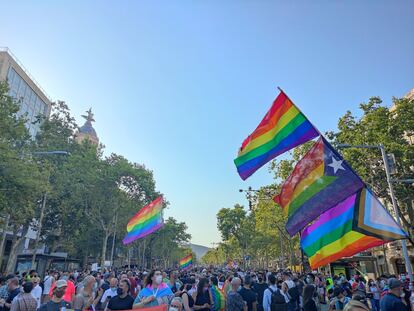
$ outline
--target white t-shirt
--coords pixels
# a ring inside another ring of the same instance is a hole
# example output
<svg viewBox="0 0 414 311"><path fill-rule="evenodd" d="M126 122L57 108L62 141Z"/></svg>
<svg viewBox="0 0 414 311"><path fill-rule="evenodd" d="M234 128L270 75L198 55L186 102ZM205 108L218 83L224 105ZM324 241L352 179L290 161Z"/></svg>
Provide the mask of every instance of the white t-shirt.
<svg viewBox="0 0 414 311"><path fill-rule="evenodd" d="M37 308L39 308L41 304L42 289L38 283L33 289L32 288L31 294L36 300L37 304Z"/></svg>
<svg viewBox="0 0 414 311"><path fill-rule="evenodd" d="M112 297L110 298L117 296L117 288L114 288L114 290L111 288L110 288L106 290L103 295L101 299L101 303L103 303L108 299L106 298Z"/></svg>
<svg viewBox="0 0 414 311"><path fill-rule="evenodd" d="M45 277L44 282L44 288L43 293L44 295L48 295L52 286L53 282L54 282L54 278L53 277L48 275L48 276Z"/></svg>

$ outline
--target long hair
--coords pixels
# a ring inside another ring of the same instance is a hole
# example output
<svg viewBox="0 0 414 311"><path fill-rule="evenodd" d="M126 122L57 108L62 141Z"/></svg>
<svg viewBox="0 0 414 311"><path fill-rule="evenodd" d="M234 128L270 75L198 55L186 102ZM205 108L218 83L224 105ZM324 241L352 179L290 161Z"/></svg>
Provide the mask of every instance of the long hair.
<svg viewBox="0 0 414 311"><path fill-rule="evenodd" d="M197 286L197 296L203 294L203 289L206 284L208 284L208 279L206 278L201 278L199 281L199 282Z"/></svg>
<svg viewBox="0 0 414 311"><path fill-rule="evenodd" d="M151 270L145 279L144 283L144 287L147 287L148 285L152 286L152 278L154 275L156 271L160 271L158 270Z"/></svg>
<svg viewBox="0 0 414 311"><path fill-rule="evenodd" d="M309 301L311 300L313 296L315 291L315 287L313 285L309 285L309 284L305 286L303 290L303 303L304 305Z"/></svg>

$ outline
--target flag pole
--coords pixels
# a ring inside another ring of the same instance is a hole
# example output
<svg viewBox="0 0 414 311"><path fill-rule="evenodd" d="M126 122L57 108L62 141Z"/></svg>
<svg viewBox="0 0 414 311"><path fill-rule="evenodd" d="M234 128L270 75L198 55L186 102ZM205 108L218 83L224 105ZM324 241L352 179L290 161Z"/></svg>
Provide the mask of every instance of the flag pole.
<svg viewBox="0 0 414 311"><path fill-rule="evenodd" d="M340 158L342 158L345 163L349 168L357 177L364 185L366 187L370 189L362 179L347 162L339 153L329 142L325 137L319 130L309 119L302 111L290 98L283 90L283 89L278 86L278 90L285 95L298 110L306 119L318 133L323 140L333 152L334 154Z"/></svg>
<svg viewBox="0 0 414 311"><path fill-rule="evenodd" d="M290 101L298 110L306 119L318 133L321 137L325 138L324 136L319 130L309 119L302 111L290 98L283 90L281 87L277 86L278 90L286 96Z"/></svg>

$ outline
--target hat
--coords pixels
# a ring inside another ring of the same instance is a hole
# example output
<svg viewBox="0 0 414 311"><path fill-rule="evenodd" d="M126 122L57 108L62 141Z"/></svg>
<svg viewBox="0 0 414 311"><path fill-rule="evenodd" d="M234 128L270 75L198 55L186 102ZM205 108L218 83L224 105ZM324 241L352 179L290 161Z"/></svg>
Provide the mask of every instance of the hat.
<svg viewBox="0 0 414 311"><path fill-rule="evenodd" d="M345 311L349 311L353 310L357 308L360 308L364 310L369 311L370 310L368 306L361 302L357 300L352 299L345 305L344 310Z"/></svg>
<svg viewBox="0 0 414 311"><path fill-rule="evenodd" d="M395 278L390 278L388 281L388 285L390 289L392 289L400 287L403 285L401 281Z"/></svg>
<svg viewBox="0 0 414 311"><path fill-rule="evenodd" d="M68 281L64 280L61 279L57 281L56 284L56 288L68 287L67 286L67 282Z"/></svg>

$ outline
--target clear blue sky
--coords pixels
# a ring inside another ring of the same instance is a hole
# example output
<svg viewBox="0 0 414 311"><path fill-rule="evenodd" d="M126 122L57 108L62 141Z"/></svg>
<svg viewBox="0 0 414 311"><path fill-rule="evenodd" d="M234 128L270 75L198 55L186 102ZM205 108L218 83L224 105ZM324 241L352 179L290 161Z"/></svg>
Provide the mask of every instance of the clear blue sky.
<svg viewBox="0 0 414 311"><path fill-rule="evenodd" d="M80 115L91 106L95 114L97 132L107 151L121 154L133 161L143 163L154 172L158 188L171 203L166 215L187 223L194 242L208 246L220 240L216 225L216 212L223 207L230 207L236 202L247 203L238 189L266 185L272 180L265 167L244 183L238 176L232 162L242 141L257 125L277 94L276 86L281 86L321 131L336 129L337 119L348 110L356 112L360 103L375 95L381 96L388 104L393 96L401 96L414 87L414 1L124 1L81 1L3 1L0 5L0 46L8 46L30 71L52 98L66 100L78 121L82 122Z"/></svg>

